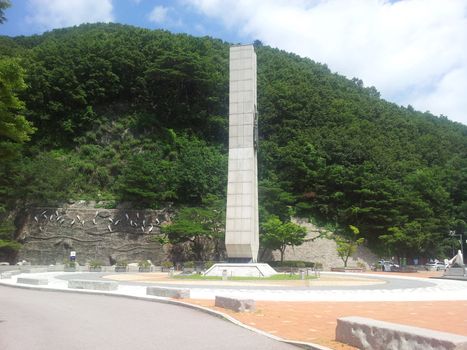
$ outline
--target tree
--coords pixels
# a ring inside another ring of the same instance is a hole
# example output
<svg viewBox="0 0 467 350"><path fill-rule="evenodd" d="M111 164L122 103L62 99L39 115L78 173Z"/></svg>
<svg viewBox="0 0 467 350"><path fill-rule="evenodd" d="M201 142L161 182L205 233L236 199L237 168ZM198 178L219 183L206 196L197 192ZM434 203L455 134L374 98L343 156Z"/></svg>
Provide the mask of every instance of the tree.
<svg viewBox="0 0 467 350"><path fill-rule="evenodd" d="M187 207L181 208L174 218L173 223L163 226L161 230L162 234L167 238L168 242L174 245L187 242L191 243L191 249L195 260L199 261L203 261L208 259L212 253L219 254L215 250L219 240L223 238L224 230L222 224L224 222L222 212L218 207L214 206L208 207Z"/></svg>
<svg viewBox="0 0 467 350"><path fill-rule="evenodd" d="M181 135L176 137L176 163L175 176L178 182L177 195L183 202L188 203L201 204L204 199L211 194L219 194L225 191L227 176L227 157L221 153L217 147L209 146L203 141L197 138L192 138Z"/></svg>
<svg viewBox="0 0 467 350"><path fill-rule="evenodd" d="M159 152L143 152L132 157L124 167L121 174L118 179L116 187L122 199L141 203L142 207L151 207L161 202L176 199L177 180L174 169L175 167L174 162L167 159Z"/></svg>
<svg viewBox="0 0 467 350"><path fill-rule="evenodd" d="M14 260L14 258L18 250L21 248L21 244L15 241L14 238L15 227L12 221L2 217L3 220L0 223L0 260L6 261L10 261Z"/></svg>
<svg viewBox="0 0 467 350"><path fill-rule="evenodd" d="M11 4L10 0L0 0L0 24L4 23L6 21L6 17L5 16L4 11L11 6Z"/></svg>
<svg viewBox="0 0 467 350"><path fill-rule="evenodd" d="M262 244L266 247L273 250L279 250L281 254L281 262L283 262L285 250L287 246L298 246L302 244L306 236L306 228L291 222L283 222L276 216L271 216L262 226L262 232L260 236Z"/></svg>
<svg viewBox="0 0 467 350"><path fill-rule="evenodd" d="M363 244L364 240L365 239L361 237L356 239L354 238L356 237L346 238L340 236L336 238L337 249L337 253L344 263L344 267L347 267L348 258L354 254L356 250L359 245ZM349 227L352 232L354 236L358 236L360 232L358 228L349 224Z"/></svg>
<svg viewBox="0 0 467 350"><path fill-rule="evenodd" d="M70 197L72 183L77 174L64 156L50 152L48 153L42 153L33 158L24 158L12 169L9 175L12 177L15 187L12 194L15 199L21 199L22 206L27 206L39 204L44 205L57 205Z"/></svg>
<svg viewBox="0 0 467 350"><path fill-rule="evenodd" d="M17 149L17 145L29 140L31 135L35 130L32 126L21 113L24 109L24 103L17 98L17 93L25 89L26 85L23 78L24 73L23 70L15 59L5 58L0 60L0 160L12 156Z"/></svg>

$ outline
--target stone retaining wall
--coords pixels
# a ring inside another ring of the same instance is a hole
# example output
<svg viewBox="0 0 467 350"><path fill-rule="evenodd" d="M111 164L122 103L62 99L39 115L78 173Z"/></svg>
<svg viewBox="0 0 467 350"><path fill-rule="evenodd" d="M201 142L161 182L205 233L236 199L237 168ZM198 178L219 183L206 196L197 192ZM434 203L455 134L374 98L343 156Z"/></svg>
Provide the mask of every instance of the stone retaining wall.
<svg viewBox="0 0 467 350"><path fill-rule="evenodd" d="M305 219L294 218L292 221L306 228L307 232L306 240L302 245L293 247L287 247L285 251L284 260L298 260L315 262L323 264L323 270L328 270L332 267L339 267L344 265L337 253L335 240L328 238L315 238L324 233L332 238L332 233L311 223ZM362 263L368 270L370 265L377 262L378 258L367 247L359 246L354 257L349 258L348 267L358 267L356 263ZM275 260L280 260L280 252L275 250L272 254Z"/></svg>
<svg viewBox="0 0 467 350"><path fill-rule="evenodd" d="M81 266L92 260L100 261L103 265L113 265L117 261L139 261L148 259L156 263L167 259L167 254L159 243L154 242L151 238L154 234L160 233L160 225L170 220L171 214L170 209L155 210L108 209L95 208L83 201L74 204L61 207L46 207L30 209L24 218L18 221L22 223L17 234L19 240L24 243L19 253L18 260L24 259L35 265L43 265L58 264L68 261L70 251L76 251L76 258Z"/></svg>

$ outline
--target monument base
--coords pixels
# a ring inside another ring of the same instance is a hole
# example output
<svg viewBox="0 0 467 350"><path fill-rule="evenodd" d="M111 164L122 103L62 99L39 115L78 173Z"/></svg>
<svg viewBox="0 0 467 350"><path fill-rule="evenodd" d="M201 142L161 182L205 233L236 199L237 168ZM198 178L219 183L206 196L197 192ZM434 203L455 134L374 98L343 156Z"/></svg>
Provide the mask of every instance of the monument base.
<svg viewBox="0 0 467 350"><path fill-rule="evenodd" d="M466 275L466 271L465 267L448 267L444 273L444 276L459 276L463 277Z"/></svg>
<svg viewBox="0 0 467 350"><path fill-rule="evenodd" d="M263 263L219 263L215 264L204 273L205 276L216 276L239 277L268 277L277 274L277 273L272 267L267 264Z"/></svg>

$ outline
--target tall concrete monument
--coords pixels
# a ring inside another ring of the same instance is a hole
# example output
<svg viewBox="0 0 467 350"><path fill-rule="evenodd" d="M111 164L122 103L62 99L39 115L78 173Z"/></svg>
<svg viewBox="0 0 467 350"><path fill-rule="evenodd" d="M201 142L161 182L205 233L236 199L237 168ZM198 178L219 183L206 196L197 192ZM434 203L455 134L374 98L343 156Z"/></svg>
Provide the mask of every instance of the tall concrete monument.
<svg viewBox="0 0 467 350"><path fill-rule="evenodd" d="M229 148L226 229L225 239L228 261L241 263L256 262L259 248L258 207L257 160L257 87L256 54L252 45L240 45L230 47L230 73L229 96Z"/></svg>
<svg viewBox="0 0 467 350"><path fill-rule="evenodd" d="M226 226L225 242L228 259L228 263L214 264L205 274L209 276L246 276L267 277L277 273L267 264L257 263L259 244L257 162L258 123L257 116L257 86L256 55L252 45L239 45L230 47L229 125L229 151Z"/></svg>

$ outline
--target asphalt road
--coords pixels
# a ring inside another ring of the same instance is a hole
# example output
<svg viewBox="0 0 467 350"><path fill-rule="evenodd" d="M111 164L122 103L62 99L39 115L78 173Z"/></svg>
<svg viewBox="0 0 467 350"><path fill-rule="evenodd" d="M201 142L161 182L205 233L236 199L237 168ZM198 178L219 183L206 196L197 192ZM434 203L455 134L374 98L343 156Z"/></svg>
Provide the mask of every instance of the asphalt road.
<svg viewBox="0 0 467 350"><path fill-rule="evenodd" d="M0 286L0 350L108 350L185 349L195 350L224 349L248 349L293 350L298 348L271 339L242 328L222 319L197 311L179 306L115 297L29 290Z"/></svg>

